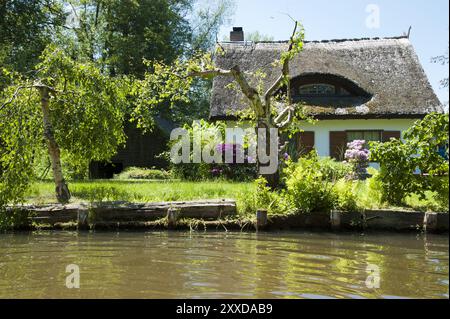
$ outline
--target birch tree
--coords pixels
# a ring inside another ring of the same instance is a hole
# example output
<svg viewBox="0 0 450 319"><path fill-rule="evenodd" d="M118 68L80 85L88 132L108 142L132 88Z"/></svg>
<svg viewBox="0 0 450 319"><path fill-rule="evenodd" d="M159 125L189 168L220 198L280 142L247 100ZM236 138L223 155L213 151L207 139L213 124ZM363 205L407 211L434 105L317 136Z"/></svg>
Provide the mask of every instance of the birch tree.
<svg viewBox="0 0 450 319"><path fill-rule="evenodd" d="M67 203L71 196L67 182L63 174L61 159L61 153L65 151L74 163L88 162L92 160L107 160L114 155L119 145L124 142L123 128L128 82L124 79L114 79L103 76L93 64L74 60L58 49L52 47L45 50L35 70L27 77L1 69L3 76L7 78L8 85L0 94L0 207L9 202L19 200L32 180L34 172L33 167L37 154L44 148L47 152L51 162L57 200L61 203Z"/></svg>

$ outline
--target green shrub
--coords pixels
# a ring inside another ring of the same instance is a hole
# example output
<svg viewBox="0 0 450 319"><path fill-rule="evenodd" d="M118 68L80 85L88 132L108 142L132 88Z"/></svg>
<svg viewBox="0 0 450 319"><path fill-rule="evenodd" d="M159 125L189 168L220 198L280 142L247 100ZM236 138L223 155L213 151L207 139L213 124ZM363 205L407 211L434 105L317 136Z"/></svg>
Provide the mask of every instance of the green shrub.
<svg viewBox="0 0 450 319"><path fill-rule="evenodd" d="M304 157L300 158L297 162L287 162L287 167L283 169L282 176L286 179L291 174L293 169L297 166L303 166L303 160L308 160L313 159L317 161L320 168L320 172L323 179L330 182L334 182L349 176L352 171L352 166L347 163L343 162L339 162L329 157L319 157L315 151Z"/></svg>
<svg viewBox="0 0 450 319"><path fill-rule="evenodd" d="M284 194L277 191L272 191L267 185L267 179L261 177L254 181L256 187L254 192L250 194L246 193L239 194L237 201L240 214L245 215L254 215L258 209L262 209L267 210L269 215L282 214L288 214L291 210Z"/></svg>
<svg viewBox="0 0 450 319"><path fill-rule="evenodd" d="M166 180L172 178L169 172L162 170L152 169L133 167L129 167L121 173L114 176L115 179L124 180L132 179L143 180Z"/></svg>
<svg viewBox="0 0 450 319"><path fill-rule="evenodd" d="M336 194L333 188L333 184L335 179L335 173L330 171L330 161L321 159L313 152L305 158L300 159L298 163L290 163L286 169L285 175L287 191L287 196L290 202L297 211L307 213L321 211L329 211L334 208L337 198Z"/></svg>
<svg viewBox="0 0 450 319"><path fill-rule="evenodd" d="M359 182L355 181L348 181L342 178L339 182L334 185L334 191L336 195L336 201L333 208L343 211L350 212L354 212L359 211L358 200L357 195L358 193L356 188L359 186Z"/></svg>
<svg viewBox="0 0 450 319"><path fill-rule="evenodd" d="M343 162L339 162L329 157L319 158L320 169L326 180L331 181L336 181L344 178L348 176L352 171L352 167L350 164Z"/></svg>
<svg viewBox="0 0 450 319"><path fill-rule="evenodd" d="M15 210L7 211L4 209L0 209L0 231L10 230L28 226L30 225L29 215L28 212L27 212L20 210Z"/></svg>
<svg viewBox="0 0 450 319"><path fill-rule="evenodd" d="M444 176L442 177L436 177L434 186L433 188L435 192L433 198L436 202L438 206L438 210L445 211L443 212L448 212L449 210L449 178L448 176Z"/></svg>
<svg viewBox="0 0 450 319"><path fill-rule="evenodd" d="M440 193L445 190L445 183L435 181L437 176L448 176L449 171L448 152L448 137L449 121L448 114L443 114L433 113L426 116L424 120L416 122L404 135L404 141L396 140L395 139L385 143L375 142L371 142L371 161L380 163L380 173L375 177L378 182L382 184L381 190L382 201L394 205L404 205L407 197L416 194L421 198L425 198L425 192L430 191ZM446 144L444 155L439 153L437 150ZM413 174L417 169L421 172L420 176Z"/></svg>
<svg viewBox="0 0 450 319"><path fill-rule="evenodd" d="M379 177L379 171L374 168L368 167L368 172L372 177L366 180L363 184L364 188L366 188L362 191L364 194L364 207L369 208L374 208L379 207L383 202L382 198L383 196L383 185Z"/></svg>
<svg viewBox="0 0 450 319"><path fill-rule="evenodd" d="M376 181L382 185L379 190L381 191L381 201L394 205L400 205L404 204L406 197L410 194L420 191L420 186L414 175L417 166L415 162L412 158L414 151L411 147L398 140L392 140L391 142L383 143L374 143L371 152L371 157L372 161L379 162L381 167L379 173L373 177Z"/></svg>

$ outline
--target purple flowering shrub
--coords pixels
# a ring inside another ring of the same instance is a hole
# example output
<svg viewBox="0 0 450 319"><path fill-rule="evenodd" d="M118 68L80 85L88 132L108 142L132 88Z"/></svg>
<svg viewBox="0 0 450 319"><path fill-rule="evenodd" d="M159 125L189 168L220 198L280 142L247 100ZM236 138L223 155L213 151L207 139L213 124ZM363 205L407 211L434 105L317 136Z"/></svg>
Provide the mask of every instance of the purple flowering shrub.
<svg viewBox="0 0 450 319"><path fill-rule="evenodd" d="M364 140L355 140L347 144L348 148L345 153L345 161L352 165L353 171L349 177L352 179L365 179L367 176L367 169L369 166L370 151L365 147L366 141Z"/></svg>

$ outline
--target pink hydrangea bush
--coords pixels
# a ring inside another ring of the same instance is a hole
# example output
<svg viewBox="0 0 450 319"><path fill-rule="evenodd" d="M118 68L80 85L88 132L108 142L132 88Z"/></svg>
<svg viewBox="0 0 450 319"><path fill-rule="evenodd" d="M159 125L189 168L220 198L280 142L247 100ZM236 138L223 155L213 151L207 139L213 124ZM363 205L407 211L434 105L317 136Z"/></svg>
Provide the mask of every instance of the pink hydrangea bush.
<svg viewBox="0 0 450 319"><path fill-rule="evenodd" d="M352 165L353 169L352 176L349 177L352 179L365 179L367 176L367 169L369 166L370 151L365 148L366 140L355 140L352 142L347 144L348 148L345 153L345 161Z"/></svg>

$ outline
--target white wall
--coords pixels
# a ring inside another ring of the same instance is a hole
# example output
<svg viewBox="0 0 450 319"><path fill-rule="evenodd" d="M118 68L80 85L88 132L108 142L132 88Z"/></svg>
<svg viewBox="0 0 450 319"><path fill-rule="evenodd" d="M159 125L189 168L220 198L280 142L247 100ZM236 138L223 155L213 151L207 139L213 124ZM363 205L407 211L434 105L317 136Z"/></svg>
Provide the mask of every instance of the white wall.
<svg viewBox="0 0 450 319"><path fill-rule="evenodd" d="M412 126L417 119L373 119L363 120L365 119L357 120L344 120L325 120L317 121L315 124L305 123L301 125L302 130L315 132L315 145L319 155L322 156L330 156L330 131L362 130L375 130L398 131L403 132Z"/></svg>

